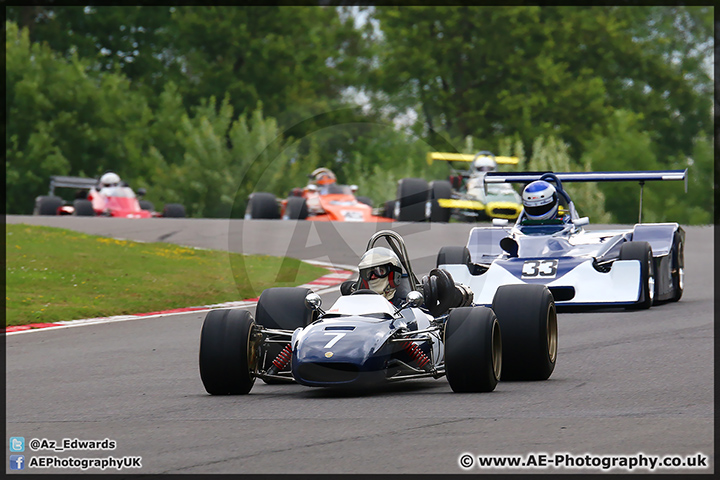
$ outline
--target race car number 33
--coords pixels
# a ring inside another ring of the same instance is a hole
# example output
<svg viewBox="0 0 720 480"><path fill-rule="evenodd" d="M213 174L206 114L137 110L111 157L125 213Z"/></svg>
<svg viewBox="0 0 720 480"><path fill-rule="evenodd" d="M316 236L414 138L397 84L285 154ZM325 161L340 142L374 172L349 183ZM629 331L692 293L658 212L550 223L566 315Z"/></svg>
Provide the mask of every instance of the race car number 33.
<svg viewBox="0 0 720 480"><path fill-rule="evenodd" d="M522 270L522 278L554 278L557 272L558 260L556 259L549 259L547 260L529 260L524 262Z"/></svg>

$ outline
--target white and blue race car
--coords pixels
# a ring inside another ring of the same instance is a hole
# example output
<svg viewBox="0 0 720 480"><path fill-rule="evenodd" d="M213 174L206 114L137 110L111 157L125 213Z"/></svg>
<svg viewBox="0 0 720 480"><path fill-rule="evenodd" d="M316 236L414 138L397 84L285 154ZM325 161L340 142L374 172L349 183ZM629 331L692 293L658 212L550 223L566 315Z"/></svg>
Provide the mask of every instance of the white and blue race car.
<svg viewBox="0 0 720 480"><path fill-rule="evenodd" d="M490 305L499 286L518 284L540 284L549 287L558 306L625 306L631 308L647 308L660 302L680 300L683 292L685 231L678 223L638 223L631 229L589 231L584 228L589 222L587 217L580 218L571 199L562 186L562 182L615 181L638 181L642 187L646 181L663 180L687 180L687 170L661 171L550 173L487 173L485 183L527 183L537 180L544 180L555 185L564 218L541 223L530 222L523 210L513 226L508 226L507 221L493 220L493 227L476 227L471 230L466 246L445 246L437 253L437 266L450 272L455 281L468 286L473 291L475 304Z"/></svg>

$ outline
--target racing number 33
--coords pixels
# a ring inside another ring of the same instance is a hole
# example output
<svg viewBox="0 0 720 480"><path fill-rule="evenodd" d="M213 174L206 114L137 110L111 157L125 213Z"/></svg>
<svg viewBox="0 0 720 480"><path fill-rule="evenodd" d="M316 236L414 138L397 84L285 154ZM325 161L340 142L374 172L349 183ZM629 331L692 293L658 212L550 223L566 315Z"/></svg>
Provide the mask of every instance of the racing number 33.
<svg viewBox="0 0 720 480"><path fill-rule="evenodd" d="M533 278L537 277L548 278L556 277L558 262L557 258L550 260L529 260L524 262L522 270L522 278Z"/></svg>

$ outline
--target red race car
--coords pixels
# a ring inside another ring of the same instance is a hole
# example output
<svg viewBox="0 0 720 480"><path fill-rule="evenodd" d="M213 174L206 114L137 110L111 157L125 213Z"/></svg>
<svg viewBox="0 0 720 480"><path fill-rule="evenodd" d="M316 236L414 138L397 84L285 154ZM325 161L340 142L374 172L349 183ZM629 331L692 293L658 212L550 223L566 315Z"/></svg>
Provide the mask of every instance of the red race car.
<svg viewBox="0 0 720 480"><path fill-rule="evenodd" d="M171 217L185 217L185 209L183 205L170 203L166 204L162 212L156 212L152 203L144 200L139 200L134 191L118 178L116 174L108 172L100 180L88 178L63 176L51 176L49 195L36 197L33 215L55 215L100 216L131 218ZM74 201L71 205L59 196L54 194L57 187L77 188ZM144 196L145 189L138 189L138 196Z"/></svg>
<svg viewBox="0 0 720 480"><path fill-rule="evenodd" d="M391 222L392 219L374 214L371 201L368 197L355 197L357 186L337 185L335 174L327 168L318 168L309 175L312 180L306 187L293 189L287 198L279 201L273 194L262 192L255 192L249 196L245 215L245 219L304 219L318 221L376 222Z"/></svg>

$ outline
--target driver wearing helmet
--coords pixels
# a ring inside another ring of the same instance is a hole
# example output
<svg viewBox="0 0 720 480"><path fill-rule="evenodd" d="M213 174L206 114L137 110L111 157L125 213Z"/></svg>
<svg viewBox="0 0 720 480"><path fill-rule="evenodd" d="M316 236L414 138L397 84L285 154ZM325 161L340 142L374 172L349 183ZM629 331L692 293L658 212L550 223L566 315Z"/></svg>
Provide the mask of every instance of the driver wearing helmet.
<svg viewBox="0 0 720 480"><path fill-rule="evenodd" d="M524 189L522 195L522 201L526 219L522 220L524 224L535 224L558 223L564 221L567 217L559 214L559 198L555 187L550 183L543 180L539 180L529 183Z"/></svg>
<svg viewBox="0 0 720 480"><path fill-rule="evenodd" d="M315 169L310 175L313 183L319 188L321 194L326 194L330 193L330 186L336 183L336 176L330 169L323 167Z"/></svg>
<svg viewBox="0 0 720 480"><path fill-rule="evenodd" d="M467 185L468 190L476 188L482 188L484 176L489 172L496 171L497 165L494 159L489 156L478 156L473 162L471 174L471 178L468 180Z"/></svg>
<svg viewBox="0 0 720 480"><path fill-rule="evenodd" d="M402 276L402 265L397 255L390 249L383 247L374 247L365 252L361 258L358 266L359 270L359 289L369 289L383 296L395 306L398 307L404 302L409 290L399 283Z"/></svg>
<svg viewBox="0 0 720 480"><path fill-rule="evenodd" d="M106 172L100 179L100 193L104 195L109 194L112 190L120 185L121 181L120 177L116 174L112 172Z"/></svg>

